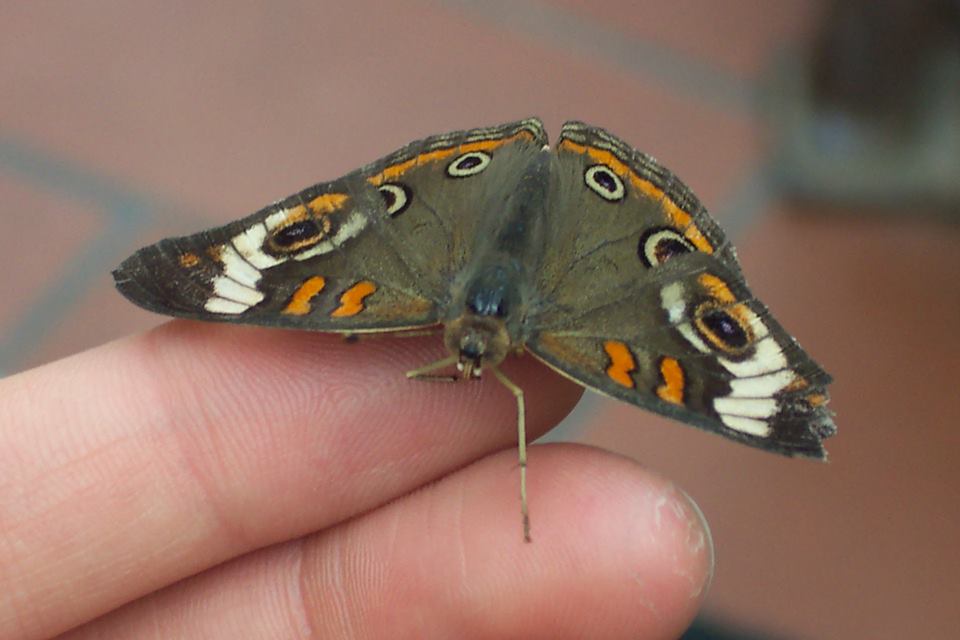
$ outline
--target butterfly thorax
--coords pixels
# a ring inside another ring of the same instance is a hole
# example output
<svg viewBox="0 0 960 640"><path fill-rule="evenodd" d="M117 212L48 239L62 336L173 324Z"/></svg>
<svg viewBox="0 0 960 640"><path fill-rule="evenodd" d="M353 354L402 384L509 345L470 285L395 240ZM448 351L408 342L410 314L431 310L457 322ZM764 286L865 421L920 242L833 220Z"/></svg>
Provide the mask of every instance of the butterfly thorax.
<svg viewBox="0 0 960 640"><path fill-rule="evenodd" d="M529 300L530 284L542 251L543 240L542 227L545 192L548 184L549 154L541 152L516 174L516 184L505 198L496 191L490 193L484 207L487 224L478 231L472 259L455 280L453 302L445 326L445 343L451 354L458 357L457 366L463 378L479 377L483 366L494 367L501 363L511 351L519 349L524 344L523 319Z"/></svg>
<svg viewBox="0 0 960 640"><path fill-rule="evenodd" d="M457 366L463 378L479 377L484 365L494 367L504 360L514 344L520 342L520 310L524 305L519 284L523 279L523 268L508 252L496 251L483 266L465 270L464 285L453 307L456 315L446 322L444 338L447 349L458 358Z"/></svg>

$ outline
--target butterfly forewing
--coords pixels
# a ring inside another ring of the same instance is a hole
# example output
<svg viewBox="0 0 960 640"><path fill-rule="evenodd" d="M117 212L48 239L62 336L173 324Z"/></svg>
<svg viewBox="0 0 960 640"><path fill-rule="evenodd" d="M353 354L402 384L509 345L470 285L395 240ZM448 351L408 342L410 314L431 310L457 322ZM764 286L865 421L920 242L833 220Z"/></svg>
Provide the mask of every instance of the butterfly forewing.
<svg viewBox="0 0 960 640"><path fill-rule="evenodd" d="M515 188L520 171L547 141L540 120L529 119L500 126L439 135L413 144L362 169L367 182L377 188L395 210L389 212L390 222L378 229L422 288L431 291L434 299L446 303L451 297L451 285L468 264L485 229L490 229L502 212L496 204ZM406 203L400 207L399 199Z"/></svg>
<svg viewBox="0 0 960 640"><path fill-rule="evenodd" d="M342 332L397 330L435 324L442 319L450 297L450 284L470 258L478 231L496 213L481 208L491 203L491 184L509 185L517 173L508 171L510 156L519 157L513 164L525 165L524 155L535 154L546 141L540 122L533 119L499 127L443 134L416 142L339 180L315 185L237 222L186 237L168 239L138 251L114 273L118 289L137 304L151 310L180 317ZM468 179L482 172L489 172L491 181Z"/></svg>

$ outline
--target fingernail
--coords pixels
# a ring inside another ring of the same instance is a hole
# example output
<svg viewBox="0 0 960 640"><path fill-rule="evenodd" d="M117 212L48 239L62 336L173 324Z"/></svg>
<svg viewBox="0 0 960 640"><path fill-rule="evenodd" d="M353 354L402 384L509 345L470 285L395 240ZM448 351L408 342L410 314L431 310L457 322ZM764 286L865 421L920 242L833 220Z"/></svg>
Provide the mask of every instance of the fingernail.
<svg viewBox="0 0 960 640"><path fill-rule="evenodd" d="M691 597L702 598L708 593L713 580L715 565L715 557L712 533L708 522L698 504L686 491L677 486L677 491L685 498L689 507L689 512L693 517L689 523L687 543L691 553L705 553L707 565L705 579L698 585L692 585Z"/></svg>

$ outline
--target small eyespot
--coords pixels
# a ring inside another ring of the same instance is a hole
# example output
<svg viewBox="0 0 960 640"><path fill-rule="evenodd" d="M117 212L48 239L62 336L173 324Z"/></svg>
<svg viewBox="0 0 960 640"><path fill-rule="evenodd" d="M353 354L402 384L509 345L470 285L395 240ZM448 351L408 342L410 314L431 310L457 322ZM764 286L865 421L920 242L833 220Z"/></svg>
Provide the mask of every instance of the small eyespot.
<svg viewBox="0 0 960 640"><path fill-rule="evenodd" d="M751 330L737 315L723 308L712 307L713 303L705 303L697 312L695 322L697 329L714 347L727 352L739 352L750 345L753 339Z"/></svg>
<svg viewBox="0 0 960 640"><path fill-rule="evenodd" d="M593 191L606 200L612 202L623 200L625 193L624 185L620 177L611 169L605 165L601 164L596 164L586 169L584 176L585 184Z"/></svg>
<svg viewBox="0 0 960 640"><path fill-rule="evenodd" d="M491 156L485 152L477 151L466 153L458 157L447 166L447 174L452 177L459 178L472 176L478 174L487 168L491 161Z"/></svg>
<svg viewBox="0 0 960 640"><path fill-rule="evenodd" d="M379 191L384 201L388 215L394 217L404 212L410 205L412 198L411 190L405 184L391 183L384 183L379 187Z"/></svg>
<svg viewBox="0 0 960 640"><path fill-rule="evenodd" d="M642 262L648 267L653 267L663 264L672 258L682 254L697 251L693 244L674 229L663 227L649 229L641 236L638 246L638 254Z"/></svg>

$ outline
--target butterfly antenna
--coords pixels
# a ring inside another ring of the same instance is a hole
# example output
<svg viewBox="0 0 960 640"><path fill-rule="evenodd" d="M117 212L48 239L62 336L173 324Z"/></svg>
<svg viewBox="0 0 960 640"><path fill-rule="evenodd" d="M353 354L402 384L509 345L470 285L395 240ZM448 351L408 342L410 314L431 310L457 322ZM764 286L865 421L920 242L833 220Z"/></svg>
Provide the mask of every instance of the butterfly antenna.
<svg viewBox="0 0 960 640"><path fill-rule="evenodd" d="M524 542L531 542L530 529L530 521L528 509L526 486L526 474L527 460L525 426L525 406L523 390L509 379L497 367L491 367L492 372L499 382L505 386L515 397L517 404L518 456L519 458L521 510Z"/></svg>

